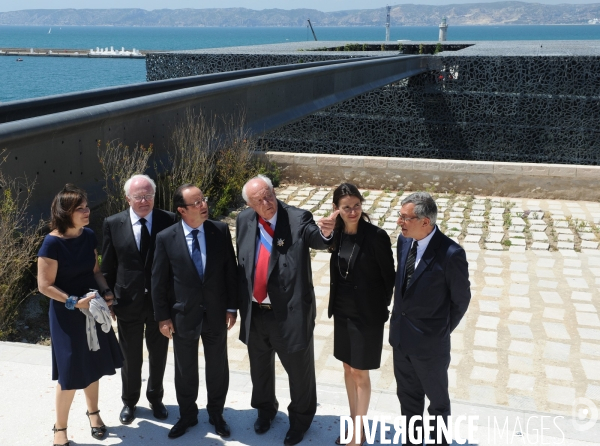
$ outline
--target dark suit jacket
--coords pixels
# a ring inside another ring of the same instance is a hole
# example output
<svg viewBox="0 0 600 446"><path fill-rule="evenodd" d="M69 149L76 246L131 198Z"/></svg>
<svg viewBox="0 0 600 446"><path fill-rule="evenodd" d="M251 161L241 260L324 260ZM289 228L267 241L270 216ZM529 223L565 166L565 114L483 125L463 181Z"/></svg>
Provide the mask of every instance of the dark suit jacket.
<svg viewBox="0 0 600 446"><path fill-rule="evenodd" d="M430 356L450 351L450 334L456 327L467 310L471 298L468 268L465 251L437 228L433 236L413 274L412 280L403 295L402 290L406 261L413 239L400 236L398 240L398 268L396 279L394 304L390 326L389 340L391 345L402 349L405 353L421 356Z"/></svg>
<svg viewBox="0 0 600 446"><path fill-rule="evenodd" d="M387 233L376 226L361 219L359 223L356 239L356 245L350 263L352 274L352 281L354 285L354 299L362 324L371 326L385 323L389 316L388 307L391 301L394 286L395 274L394 263L390 239ZM339 277L338 264L339 243L336 249L332 254L330 261L330 294L328 314L331 319L334 309Z"/></svg>
<svg viewBox="0 0 600 446"><path fill-rule="evenodd" d="M152 215L152 222L151 245L146 259L142 259L134 238L129 209L124 211L106 218L103 224L103 238L101 270L109 286L113 291L118 301L115 310L118 316L118 310L129 305L134 300L139 297L144 298L145 284L150 282L156 235L174 223L176 217L173 213L153 208Z"/></svg>
<svg viewBox="0 0 600 446"><path fill-rule="evenodd" d="M152 297L154 305L155 317L157 321L171 319L178 336L190 339L198 339L201 333L204 311L207 313L209 328L217 332L225 329L226 315L227 309L237 309L236 268L235 255L229 229L225 223L207 220L204 225L206 248L206 260L203 283L201 280L189 253L181 221L158 234L156 241L154 263L152 273Z"/></svg>
<svg viewBox="0 0 600 446"><path fill-rule="evenodd" d="M288 205L278 201L277 221L274 234L268 272L267 289L279 327L280 333L290 353L306 348L311 340L315 324L316 310L312 277L311 261L309 248L318 249L327 249L327 243L322 237L319 229L309 212ZM257 215L253 209L249 208L239 213L236 224L236 238L238 258L238 289L241 319L240 340L247 344L249 336L252 311L252 302L258 222Z"/></svg>

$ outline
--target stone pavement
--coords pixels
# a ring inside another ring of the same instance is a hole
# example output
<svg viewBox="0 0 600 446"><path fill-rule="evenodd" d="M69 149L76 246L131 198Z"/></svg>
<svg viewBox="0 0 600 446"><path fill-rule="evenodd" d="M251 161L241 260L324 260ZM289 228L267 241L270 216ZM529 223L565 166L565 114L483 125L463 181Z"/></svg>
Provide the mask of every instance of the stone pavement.
<svg viewBox="0 0 600 446"><path fill-rule="evenodd" d="M600 255L600 207L599 203L439 195L437 201L440 208L438 223L444 232L458 241L466 250L470 268L473 300L465 317L452 336L452 359L449 374L454 416L474 414L480 416L478 441L470 444L599 444L600 423L591 423L588 429L576 428L597 416L600 405ZM0 381L5 403L0 410L0 444L50 444L54 386L50 379L50 356L48 347L0 343ZM287 428L285 409L289 401L286 374L278 361L276 367L280 411L271 433L257 437L251 429L255 414L249 405L251 387L246 347L238 341L239 327L237 323L230 332L228 345L231 374L231 384L225 415L235 433L230 441L223 441L211 433L205 411L201 410L200 425L176 442L181 445L202 444L260 445L281 444ZM315 330L315 353L319 400L318 416L302 444L332 444L339 433L339 415L348 415L341 364L332 355L333 321L327 318L329 283L328 252L314 252L312 261L317 307L317 322ZM172 414L164 424L153 420L148 410L140 407L137 420L131 428L118 425L120 379L116 376L102 379L101 406L105 420L111 427L111 437L103 444L166 444L168 428L178 419L173 387L173 361L170 355L165 400ZM399 415L392 365L391 348L384 344L381 369L371 372L373 392L369 414L392 417ZM365 190L366 202L363 210L371 215L372 221L387 230L395 244L399 232L396 223L400 200L408 193ZM277 191L278 198L312 212L317 219L331 211L332 188L286 186ZM77 395L72 412L71 444L96 444L87 431L83 395ZM543 439L533 437L524 421L551 415L555 424ZM501 427L505 419L513 436L502 439L494 428L493 416ZM205 403L202 381L198 407L202 409Z"/></svg>
<svg viewBox="0 0 600 446"><path fill-rule="evenodd" d="M449 373L451 397L461 401L496 405L523 410L540 411L570 416L574 399L582 397L590 399L600 406L600 322L597 311L600 305L600 203L444 195L435 195L439 208L438 225L465 248L469 264L473 298L467 314L452 336L452 360ZM317 323L315 331L315 351L318 383L343 383L342 366L332 355L333 321L327 318L329 283L328 252L315 252L313 259L313 275L317 300ZM369 213L373 222L388 231L395 247L399 231L396 222L401 200L408 192L364 191L366 200L363 210ZM312 212L316 219L331 212L332 188L288 186L277 193L279 199ZM371 372L372 387L383 391L395 392L391 346L384 345L381 369ZM230 342L230 361L233 370L248 370L246 350L239 342ZM278 364L278 376L285 377L284 369ZM234 341L238 333L230 333L230 339Z"/></svg>

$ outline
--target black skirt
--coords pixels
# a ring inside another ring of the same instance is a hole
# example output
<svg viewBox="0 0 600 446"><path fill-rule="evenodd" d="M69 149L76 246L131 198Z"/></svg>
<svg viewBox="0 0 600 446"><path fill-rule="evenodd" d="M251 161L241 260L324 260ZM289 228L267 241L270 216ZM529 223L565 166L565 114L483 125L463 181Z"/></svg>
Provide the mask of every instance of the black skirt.
<svg viewBox="0 0 600 446"><path fill-rule="evenodd" d="M365 326L355 320L334 314L334 357L355 369L364 370L371 370L380 368L383 341L384 324L376 326Z"/></svg>

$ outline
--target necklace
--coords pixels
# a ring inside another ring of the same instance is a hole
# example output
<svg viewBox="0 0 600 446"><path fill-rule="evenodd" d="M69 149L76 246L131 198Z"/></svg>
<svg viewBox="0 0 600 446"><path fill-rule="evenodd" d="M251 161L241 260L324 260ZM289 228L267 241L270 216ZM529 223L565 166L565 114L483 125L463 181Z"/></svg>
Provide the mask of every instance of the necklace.
<svg viewBox="0 0 600 446"><path fill-rule="evenodd" d="M343 232L340 241L340 246L338 252L338 270L340 275L344 280L348 277L351 260L356 246L356 242L355 241L349 258L347 263L347 267L345 275L342 272L340 266L340 259L343 242L344 241L343 236Z"/></svg>

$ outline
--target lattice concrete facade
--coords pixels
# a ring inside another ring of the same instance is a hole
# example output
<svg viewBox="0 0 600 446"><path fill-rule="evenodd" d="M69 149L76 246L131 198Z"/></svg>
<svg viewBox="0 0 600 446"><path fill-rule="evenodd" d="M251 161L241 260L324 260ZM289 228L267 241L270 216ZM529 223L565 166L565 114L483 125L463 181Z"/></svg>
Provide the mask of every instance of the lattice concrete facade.
<svg viewBox="0 0 600 446"><path fill-rule="evenodd" d="M600 43L596 41L533 41L529 42L487 42L456 44L450 49L463 48L457 51L443 51L437 55L442 61L443 69L386 86L328 108L264 135L263 142L270 151L419 158L589 165L600 165ZM396 55L399 51L314 51L329 46L339 46L340 42L308 42L290 44L153 54L147 58L148 80L263 66L362 56Z"/></svg>

